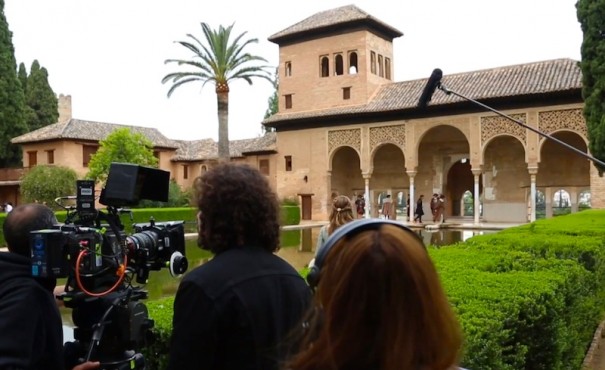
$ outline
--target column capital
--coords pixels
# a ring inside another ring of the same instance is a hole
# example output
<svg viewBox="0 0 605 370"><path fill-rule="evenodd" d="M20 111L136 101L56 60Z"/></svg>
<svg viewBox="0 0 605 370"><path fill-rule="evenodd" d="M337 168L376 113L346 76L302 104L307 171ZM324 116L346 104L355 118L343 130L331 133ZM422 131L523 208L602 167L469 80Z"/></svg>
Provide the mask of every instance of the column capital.
<svg viewBox="0 0 605 370"><path fill-rule="evenodd" d="M407 170L406 173L407 173L409 177L415 177L415 176L417 173L417 171L415 170Z"/></svg>
<svg viewBox="0 0 605 370"><path fill-rule="evenodd" d="M476 168L472 168L471 171L474 176L478 176L482 174L482 168L480 167Z"/></svg>
<svg viewBox="0 0 605 370"><path fill-rule="evenodd" d="M372 173L373 172L365 172L367 173L362 173L362 175L363 179L367 180L371 179Z"/></svg>
<svg viewBox="0 0 605 370"><path fill-rule="evenodd" d="M528 173L531 175L537 175L538 171L538 166L536 165L531 165L533 166L528 166Z"/></svg>

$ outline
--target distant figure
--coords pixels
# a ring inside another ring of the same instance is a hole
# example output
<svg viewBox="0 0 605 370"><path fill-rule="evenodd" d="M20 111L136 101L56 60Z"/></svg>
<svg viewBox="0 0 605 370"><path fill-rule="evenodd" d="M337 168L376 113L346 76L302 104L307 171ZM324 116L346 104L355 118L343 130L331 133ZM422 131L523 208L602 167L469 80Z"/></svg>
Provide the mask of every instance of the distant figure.
<svg viewBox="0 0 605 370"><path fill-rule="evenodd" d="M382 209L382 213L385 219L393 219L393 205L391 197L391 195L386 195L385 199L383 201Z"/></svg>
<svg viewBox="0 0 605 370"><path fill-rule="evenodd" d="M363 195L359 194L357 197L357 199L355 201L356 208L357 218L362 218L365 212L365 200Z"/></svg>
<svg viewBox="0 0 605 370"><path fill-rule="evenodd" d="M420 195L420 196L417 201L416 205L414 221L418 220L418 222L422 224L422 216L424 215L423 206L423 199L424 195Z"/></svg>
<svg viewBox="0 0 605 370"><path fill-rule="evenodd" d="M356 219L354 218L351 201L347 196L340 195L333 199L332 206L329 217L329 224L322 226L319 233L315 249L316 253L333 232L341 226Z"/></svg>
<svg viewBox="0 0 605 370"><path fill-rule="evenodd" d="M7 202L5 206L5 211L6 213L10 213L13 209L13 206L11 202Z"/></svg>
<svg viewBox="0 0 605 370"><path fill-rule="evenodd" d="M444 216L445 208L445 197L443 194L439 194L439 201L437 206L436 221L437 222L445 222L445 214Z"/></svg>
<svg viewBox="0 0 605 370"><path fill-rule="evenodd" d="M431 199L430 203L430 207L432 215L432 219L434 223L435 222L437 221L437 211L439 203L439 195L436 193L434 193Z"/></svg>

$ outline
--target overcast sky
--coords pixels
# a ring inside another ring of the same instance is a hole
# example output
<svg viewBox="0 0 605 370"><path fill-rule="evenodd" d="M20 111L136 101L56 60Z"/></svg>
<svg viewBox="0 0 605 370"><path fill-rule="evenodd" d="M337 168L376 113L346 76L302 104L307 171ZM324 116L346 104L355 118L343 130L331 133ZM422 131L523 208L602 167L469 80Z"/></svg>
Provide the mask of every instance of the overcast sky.
<svg viewBox="0 0 605 370"><path fill-rule="evenodd" d="M73 117L79 119L158 128L167 137L177 139L217 138L216 98L213 85L192 84L178 88L170 99L165 96L169 86L160 84L162 77L179 67L163 63L168 58L190 59L191 53L173 41L185 40L189 32L202 38L200 22L207 22L213 27L235 23L234 35L247 31L247 38L256 38L260 41L247 51L265 57L273 67L278 65L278 46L266 40L269 36L318 12L353 3L363 10L401 31L404 35L394 41L394 81L427 78L437 66L446 74L559 58L579 59L582 35L575 8L576 0L359 0L253 1L153 0L5 0L5 15L12 33L17 63L24 62L28 70L35 58L48 70L50 84L56 94L72 95ZM268 105L267 101L274 89L266 80L258 80L251 86L242 81L231 85L229 122L231 139L251 138L261 134L261 122Z"/></svg>

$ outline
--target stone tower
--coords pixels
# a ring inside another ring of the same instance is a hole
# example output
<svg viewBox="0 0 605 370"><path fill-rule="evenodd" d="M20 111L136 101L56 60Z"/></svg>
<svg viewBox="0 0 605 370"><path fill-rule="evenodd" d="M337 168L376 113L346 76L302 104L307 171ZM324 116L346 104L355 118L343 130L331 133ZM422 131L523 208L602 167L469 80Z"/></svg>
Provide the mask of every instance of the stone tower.
<svg viewBox="0 0 605 370"><path fill-rule="evenodd" d="M292 113L363 104L367 103L379 86L393 81L393 39L403 35L400 31L386 24L353 5L350 5L318 13L271 36L268 40L279 45L279 113Z"/></svg>

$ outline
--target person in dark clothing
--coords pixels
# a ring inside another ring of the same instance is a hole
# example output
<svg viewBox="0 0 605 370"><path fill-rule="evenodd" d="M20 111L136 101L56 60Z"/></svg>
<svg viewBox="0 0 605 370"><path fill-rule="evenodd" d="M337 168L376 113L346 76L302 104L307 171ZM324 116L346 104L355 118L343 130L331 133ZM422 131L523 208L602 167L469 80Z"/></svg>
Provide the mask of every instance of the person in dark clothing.
<svg viewBox="0 0 605 370"><path fill-rule="evenodd" d="M51 209L41 204L27 204L15 208L7 216L3 225L4 236L8 247L8 252L0 252L0 334L0 369L31 370L64 370L63 337L61 317L53 293L57 281L49 279L37 279L31 276L31 264L29 242L30 231L52 227L57 221ZM98 369L99 364L90 362L75 367L74 370Z"/></svg>
<svg viewBox="0 0 605 370"><path fill-rule="evenodd" d="M416 204L415 215L414 221L418 220L418 222L422 224L422 216L424 215L423 206L423 199L424 195L420 195L420 196L418 199Z"/></svg>
<svg viewBox="0 0 605 370"><path fill-rule="evenodd" d="M214 258L188 273L179 285L174 304L173 328L168 369L173 370L203 369L246 370L276 370L288 355L287 337L290 331L301 323L303 315L311 302L311 290L294 268L275 254L279 247L279 210L277 197L260 171L246 165L220 164L195 181L198 210L198 245L215 253Z"/></svg>

